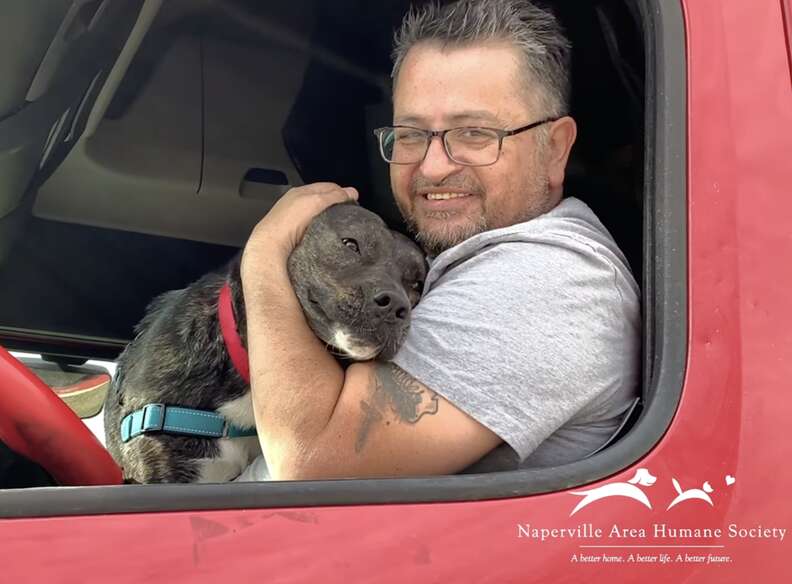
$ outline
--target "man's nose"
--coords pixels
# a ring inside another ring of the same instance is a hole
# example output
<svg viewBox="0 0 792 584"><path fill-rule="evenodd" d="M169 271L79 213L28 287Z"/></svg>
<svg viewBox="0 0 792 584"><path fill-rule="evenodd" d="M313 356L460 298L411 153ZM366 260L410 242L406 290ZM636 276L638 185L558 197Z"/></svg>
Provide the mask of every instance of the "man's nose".
<svg viewBox="0 0 792 584"><path fill-rule="evenodd" d="M462 166L451 160L446 151L441 137L437 136L433 136L430 140L428 149L425 157L420 166L421 174L426 178L436 184L438 184L448 176L459 170Z"/></svg>

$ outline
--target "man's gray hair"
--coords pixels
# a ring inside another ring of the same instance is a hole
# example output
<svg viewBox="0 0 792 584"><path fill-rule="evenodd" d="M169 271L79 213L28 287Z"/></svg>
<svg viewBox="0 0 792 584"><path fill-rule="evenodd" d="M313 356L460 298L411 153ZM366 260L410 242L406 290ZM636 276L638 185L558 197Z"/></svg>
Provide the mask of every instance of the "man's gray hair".
<svg viewBox="0 0 792 584"><path fill-rule="evenodd" d="M480 43L505 41L511 43L520 53L526 69L526 86L539 89L535 105L543 110L537 115L560 116L567 113L570 89L569 73L570 45L553 13L534 5L530 0L463 0L443 7L433 2L418 9L411 9L404 19L401 28L395 33L392 76L395 85L402 64L409 49L420 43L439 44L443 49L468 46Z"/></svg>

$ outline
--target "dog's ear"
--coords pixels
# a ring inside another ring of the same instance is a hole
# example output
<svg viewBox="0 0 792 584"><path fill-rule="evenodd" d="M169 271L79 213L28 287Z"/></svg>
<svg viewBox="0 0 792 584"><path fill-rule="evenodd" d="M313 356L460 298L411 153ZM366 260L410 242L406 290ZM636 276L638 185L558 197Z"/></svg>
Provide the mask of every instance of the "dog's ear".
<svg viewBox="0 0 792 584"><path fill-rule="evenodd" d="M423 274L425 275L428 270L428 263L425 254L418 245L409 237L400 232L393 230L391 230L396 245L401 247L405 252L406 255L423 267Z"/></svg>
<svg viewBox="0 0 792 584"><path fill-rule="evenodd" d="M423 253L420 248L415 242L415 241L406 235L398 231L394 230L390 230L395 240L397 245L403 245L414 249L418 254L423 255Z"/></svg>

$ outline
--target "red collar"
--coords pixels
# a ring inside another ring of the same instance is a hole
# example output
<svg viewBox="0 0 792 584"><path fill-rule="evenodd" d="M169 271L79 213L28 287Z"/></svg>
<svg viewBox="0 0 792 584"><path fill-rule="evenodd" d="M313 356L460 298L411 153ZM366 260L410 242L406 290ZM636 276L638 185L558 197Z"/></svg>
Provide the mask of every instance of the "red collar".
<svg viewBox="0 0 792 584"><path fill-rule="evenodd" d="M233 310L231 289L227 281L221 288L218 305L218 313L221 332L227 351L236 370L246 383L250 384L249 363L248 354L242 342L237 330L236 321Z"/></svg>

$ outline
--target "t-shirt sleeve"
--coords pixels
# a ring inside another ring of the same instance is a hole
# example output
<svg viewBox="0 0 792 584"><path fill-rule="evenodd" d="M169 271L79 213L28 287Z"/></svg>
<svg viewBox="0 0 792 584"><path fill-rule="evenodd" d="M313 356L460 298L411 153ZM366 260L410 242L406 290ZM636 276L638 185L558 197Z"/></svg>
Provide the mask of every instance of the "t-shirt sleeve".
<svg viewBox="0 0 792 584"><path fill-rule="evenodd" d="M566 246L562 239L558 244L515 241L493 245L447 270L425 295L413 312L411 327L403 347L392 361L495 433L515 450L521 462L555 431L578 416L589 420L605 394L616 391L623 382L619 377L635 356L624 350L625 322L629 318L613 265L595 251L588 252L584 246Z"/></svg>

